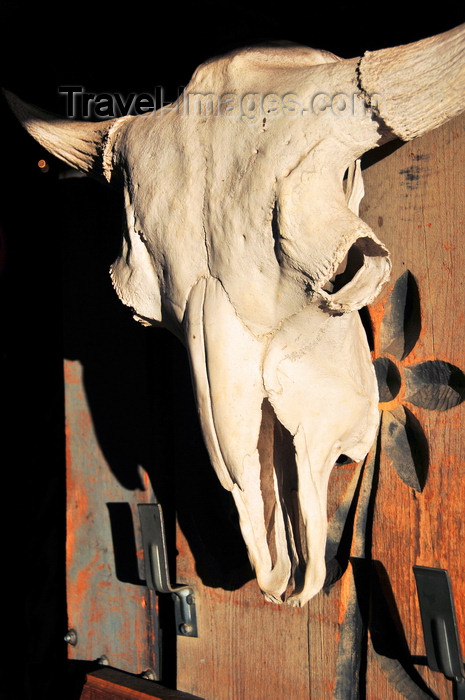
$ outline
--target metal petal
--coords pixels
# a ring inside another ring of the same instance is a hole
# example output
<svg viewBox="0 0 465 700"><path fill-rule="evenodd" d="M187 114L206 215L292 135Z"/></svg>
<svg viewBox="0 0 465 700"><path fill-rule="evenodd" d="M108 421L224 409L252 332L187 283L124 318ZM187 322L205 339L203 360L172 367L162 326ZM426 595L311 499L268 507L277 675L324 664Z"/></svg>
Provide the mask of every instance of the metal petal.
<svg viewBox="0 0 465 700"><path fill-rule="evenodd" d="M405 407L403 406L391 411L383 411L381 433L382 449L404 483L418 492L422 491L426 482L429 459L429 452L426 438L420 424L414 415Z"/></svg>
<svg viewBox="0 0 465 700"><path fill-rule="evenodd" d="M421 329L420 298L417 282L411 272L407 270L398 278L390 295L380 330L381 351L390 354L400 360L404 359L414 347L419 337Z"/></svg>
<svg viewBox="0 0 465 700"><path fill-rule="evenodd" d="M406 400L419 407L431 410L445 411L460 404L465 398L465 374L457 367L447 362L439 360L434 360L420 363L405 368L406 392Z"/></svg>

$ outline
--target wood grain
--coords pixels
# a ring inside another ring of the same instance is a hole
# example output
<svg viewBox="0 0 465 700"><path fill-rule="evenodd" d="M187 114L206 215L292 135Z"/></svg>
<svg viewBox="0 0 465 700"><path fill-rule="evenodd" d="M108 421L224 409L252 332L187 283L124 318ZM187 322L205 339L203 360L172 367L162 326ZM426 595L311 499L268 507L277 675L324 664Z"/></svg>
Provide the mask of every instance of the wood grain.
<svg viewBox="0 0 465 700"><path fill-rule="evenodd" d="M112 668L105 668L88 674L81 696L81 700L200 700L194 696L164 687L155 682L135 677Z"/></svg>
<svg viewBox="0 0 465 700"><path fill-rule="evenodd" d="M445 568L450 572L457 609L459 633L465 641L465 590L463 537L464 469L464 405L459 405L442 412L427 410L404 401L405 368L427 360L443 360L465 370L465 352L462 338L465 319L464 281L465 257L463 238L465 231L465 117L460 117L422 138L375 153L364 162L365 197L362 202L361 216L390 249L393 261L393 276L376 305L370 311L376 341L373 359L379 351L380 324L395 280L408 269L418 283L421 309L421 332L418 341L402 362L393 359L399 367L403 386L391 407L404 404L419 421L429 445L429 469L423 493L416 492L402 481L381 442L370 558L371 576L376 580L375 613L386 626L386 631L371 629L360 674L361 696L374 700L399 700L404 697L452 697L451 684L440 674L429 671L425 665L425 652L412 567L416 564ZM355 680L342 691L336 691L336 666L343 619L352 594L352 566L329 592L322 592L305 608L296 610L264 603L253 579L231 590L206 586L196 571L196 562L182 528L178 527L178 578L195 586L199 607L199 637L195 639L178 638L178 687L208 700L258 700L354 698ZM332 473L328 513L332 515L346 487L353 465ZM409 696L404 688L412 681L405 677L399 659L409 665L415 682L427 684ZM393 648L392 633L399 646Z"/></svg>
<svg viewBox="0 0 465 700"><path fill-rule="evenodd" d="M147 589L143 576L141 539L135 535L138 531L136 503L152 498L147 482L145 491L127 489L115 478L101 449L87 398L82 366L79 362L67 361L65 365L66 386L67 478L67 606L69 626L77 632L77 645L68 647L69 658L76 660L95 660L105 656L114 667L133 673L152 668L159 675L157 602L152 592Z"/></svg>
<svg viewBox="0 0 465 700"><path fill-rule="evenodd" d="M465 369L465 354L462 340L465 305L463 287L465 212L465 119L461 117L416 141L405 144L391 155L365 170L366 195L360 213L391 250L393 262L393 281L408 268L417 280L420 294L422 329L419 340L404 362L405 368L429 360L443 360ZM385 568L410 653L415 657L425 654L412 568L415 564L448 569L452 581L461 637L465 638L464 616L463 537L463 436L464 406L460 405L443 412L426 410L405 402L422 426L426 435L430 452L428 477L423 493L417 494L401 482L386 455L382 456L374 529L373 555ZM369 698L397 698L381 673L371 661L369 675ZM433 674L420 665L418 669L439 698L451 697L451 684L438 674ZM380 303L387 299L389 287Z"/></svg>

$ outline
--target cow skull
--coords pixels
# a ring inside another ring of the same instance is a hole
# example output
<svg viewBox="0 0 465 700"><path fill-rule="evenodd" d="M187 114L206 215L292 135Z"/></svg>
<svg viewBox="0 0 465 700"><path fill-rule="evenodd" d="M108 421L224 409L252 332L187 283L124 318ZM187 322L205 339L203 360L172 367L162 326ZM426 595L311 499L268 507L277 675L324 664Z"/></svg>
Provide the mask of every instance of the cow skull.
<svg viewBox="0 0 465 700"><path fill-rule="evenodd" d="M110 271L117 294L143 324L166 326L182 339L188 350L201 424L211 460L222 485L233 493L242 531L261 591L269 601L303 605L322 588L325 579L326 497L330 472L340 454L362 461L373 442L378 423L377 388L369 348L357 310L373 301L390 274L389 252L357 214L363 190L359 160L365 152L396 137L407 141L440 125L465 109L465 25L446 33L405 46L367 53L361 58L341 59L327 52L286 44L242 49L199 66L178 102L153 113L96 123L61 120L6 95L22 123L41 144L76 169L123 183L127 216L121 252Z"/></svg>

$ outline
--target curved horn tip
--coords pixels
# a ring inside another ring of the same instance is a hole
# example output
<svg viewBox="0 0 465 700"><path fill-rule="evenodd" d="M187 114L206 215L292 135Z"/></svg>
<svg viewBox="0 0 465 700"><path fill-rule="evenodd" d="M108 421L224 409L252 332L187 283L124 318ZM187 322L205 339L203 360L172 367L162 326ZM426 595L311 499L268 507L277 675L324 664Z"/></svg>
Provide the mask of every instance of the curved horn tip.
<svg viewBox="0 0 465 700"><path fill-rule="evenodd" d="M391 131L392 135L406 141L413 139L434 129L465 111L465 23L445 32L404 45L365 53L359 63L359 79L360 87L367 96L376 95L378 116Z"/></svg>
<svg viewBox="0 0 465 700"><path fill-rule="evenodd" d="M72 167L85 173L110 180L112 169L107 147L110 133L119 122L126 121L129 117L116 118L100 122L75 121L58 116L21 100L17 95L3 88L5 98L13 113L21 124L32 137L49 152Z"/></svg>

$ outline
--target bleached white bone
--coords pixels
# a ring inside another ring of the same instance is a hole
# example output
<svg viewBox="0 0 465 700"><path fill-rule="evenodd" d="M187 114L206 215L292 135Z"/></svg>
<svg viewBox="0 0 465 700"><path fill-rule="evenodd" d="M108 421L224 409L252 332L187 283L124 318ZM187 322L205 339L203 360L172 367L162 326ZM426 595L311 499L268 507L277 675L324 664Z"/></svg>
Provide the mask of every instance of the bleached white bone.
<svg viewBox="0 0 465 700"><path fill-rule="evenodd" d="M259 584L267 600L301 606L320 590L325 580L326 500L330 471L341 452L358 461L364 458L374 438L378 421L378 396L369 346L357 311L376 297L391 272L388 251L357 214L363 188L359 159L367 151L394 138L408 140L442 124L465 109L465 25L433 38L344 60L326 52L289 44L244 48L201 65L176 103L155 113L97 123L73 122L51 116L7 93L10 104L27 130L56 156L84 172L124 184L126 222L121 253L110 270L117 295L142 323L166 326L183 340L189 353L200 421L212 463L223 486L231 491L239 512L240 525Z"/></svg>

